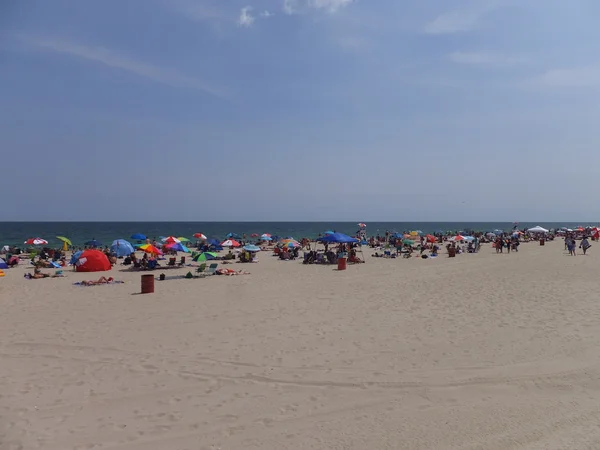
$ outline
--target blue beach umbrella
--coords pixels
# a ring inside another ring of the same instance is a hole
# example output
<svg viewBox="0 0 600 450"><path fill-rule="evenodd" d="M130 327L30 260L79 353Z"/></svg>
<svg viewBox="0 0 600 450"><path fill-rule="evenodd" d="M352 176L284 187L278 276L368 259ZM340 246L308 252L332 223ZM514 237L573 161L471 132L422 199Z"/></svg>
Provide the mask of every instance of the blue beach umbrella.
<svg viewBox="0 0 600 450"><path fill-rule="evenodd" d="M101 246L102 244L98 241L94 239L93 240L87 241L84 245L95 248Z"/></svg>
<svg viewBox="0 0 600 450"><path fill-rule="evenodd" d="M246 245L248 246L244 246L243 249L249 252L256 252L261 251L261 248L255 245Z"/></svg>
<svg viewBox="0 0 600 450"><path fill-rule="evenodd" d="M180 252L191 253L191 251L186 246L181 243L175 243L171 244L168 244L163 247L169 250L174 250Z"/></svg>
<svg viewBox="0 0 600 450"><path fill-rule="evenodd" d="M327 230L329 231L325 231L324 234L327 235L333 235L334 233L333 231Z"/></svg>
<svg viewBox="0 0 600 450"><path fill-rule="evenodd" d="M132 234L130 238L134 240L143 241L147 239L148 238L144 235L139 233L135 234Z"/></svg>
<svg viewBox="0 0 600 450"><path fill-rule="evenodd" d="M128 242L128 241L122 239L114 240L111 246L111 253L117 254L117 257L124 257L129 255L135 252L135 250L131 243Z"/></svg>
<svg viewBox="0 0 600 450"><path fill-rule="evenodd" d="M70 264L75 264L78 260L83 252L84 251L76 251L72 256L70 260Z"/></svg>

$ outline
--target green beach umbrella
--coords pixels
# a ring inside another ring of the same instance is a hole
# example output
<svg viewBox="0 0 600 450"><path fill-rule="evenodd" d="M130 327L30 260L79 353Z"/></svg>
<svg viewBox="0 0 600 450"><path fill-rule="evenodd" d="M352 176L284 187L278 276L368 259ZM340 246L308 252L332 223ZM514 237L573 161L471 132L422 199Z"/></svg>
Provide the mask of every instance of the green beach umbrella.
<svg viewBox="0 0 600 450"><path fill-rule="evenodd" d="M204 252L194 257L193 260L197 262L211 260L217 258L217 254L213 252Z"/></svg>
<svg viewBox="0 0 600 450"><path fill-rule="evenodd" d="M402 240L403 244L408 245L414 245L415 242L413 240L407 239Z"/></svg>
<svg viewBox="0 0 600 450"><path fill-rule="evenodd" d="M183 237L178 237L177 239L182 242L190 242L190 239Z"/></svg>

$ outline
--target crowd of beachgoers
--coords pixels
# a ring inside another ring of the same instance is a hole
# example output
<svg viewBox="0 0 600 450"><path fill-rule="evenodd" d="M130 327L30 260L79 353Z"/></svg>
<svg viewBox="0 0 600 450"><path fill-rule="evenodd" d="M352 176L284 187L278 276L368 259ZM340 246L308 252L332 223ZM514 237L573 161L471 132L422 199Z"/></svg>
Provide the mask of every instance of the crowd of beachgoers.
<svg viewBox="0 0 600 450"><path fill-rule="evenodd" d="M272 236L268 233L251 235L230 233L223 239L207 238L203 233L196 233L192 239L174 236L151 238L141 234L133 234L129 240L119 239L106 246L93 239L80 246L74 246L68 238L60 236L56 238L63 245L53 248L44 238L31 238L24 242L28 247L6 246L1 251L0 269L13 267L23 262L30 263L35 270L25 276L29 278L43 278L63 275L63 269L71 265L76 270L93 272L107 270L118 264L136 270L150 270L191 266L192 261L199 263L202 268L206 267L206 262L214 260L224 264L235 262L246 263L256 262L258 252L268 252L282 260L297 260L301 258L304 264L337 264L342 258L350 264L365 262L364 248L368 248L371 257L382 258L410 258L414 256L422 258L435 258L443 251L452 257L462 253L477 253L483 244L491 244L498 253L518 252L521 243L536 240L543 244L559 237L564 239L566 249L572 256L577 254L576 240L581 240L580 248L585 255L591 246L589 240L599 240L600 227L548 230L538 226L530 229L495 230L486 232L468 230L451 232L437 232L426 234L419 230L398 232L388 231L369 236L362 225L353 237L334 231L325 231L315 239ZM44 273L41 269L58 269L54 274Z"/></svg>

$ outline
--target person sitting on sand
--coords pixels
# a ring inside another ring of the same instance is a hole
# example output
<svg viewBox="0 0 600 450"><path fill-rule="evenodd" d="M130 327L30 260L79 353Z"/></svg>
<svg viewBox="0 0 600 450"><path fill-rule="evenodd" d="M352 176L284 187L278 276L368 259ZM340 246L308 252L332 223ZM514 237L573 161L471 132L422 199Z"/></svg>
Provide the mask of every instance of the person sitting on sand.
<svg viewBox="0 0 600 450"><path fill-rule="evenodd" d="M47 278L51 276L50 274L46 273L42 273L40 269L39 268L35 268L33 275L30 273L25 274L24 277L28 279L36 279Z"/></svg>
<svg viewBox="0 0 600 450"><path fill-rule="evenodd" d="M108 284L113 282L114 281L113 277L111 277L107 278L103 276L98 279L99 280L93 281L95 280L85 281L85 280L80 283L81 285L85 286L89 286L103 284Z"/></svg>

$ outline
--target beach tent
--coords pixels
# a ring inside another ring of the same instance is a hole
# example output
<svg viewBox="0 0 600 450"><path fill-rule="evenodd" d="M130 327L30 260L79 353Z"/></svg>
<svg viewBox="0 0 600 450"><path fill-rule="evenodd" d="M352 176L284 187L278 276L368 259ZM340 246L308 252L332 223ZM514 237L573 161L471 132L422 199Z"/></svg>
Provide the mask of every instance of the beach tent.
<svg viewBox="0 0 600 450"><path fill-rule="evenodd" d="M86 250L81 253L75 264L77 272L94 272L107 271L111 269L112 267L106 255L102 252L98 250Z"/></svg>
<svg viewBox="0 0 600 450"><path fill-rule="evenodd" d="M317 239L317 241L325 243L359 243L359 240L357 239L341 233L331 233L333 234L328 234L322 237Z"/></svg>
<svg viewBox="0 0 600 450"><path fill-rule="evenodd" d="M4 259L0 258L0 269L8 269L8 265L5 261Z"/></svg>
<svg viewBox="0 0 600 450"><path fill-rule="evenodd" d="M123 239L118 239L113 242L110 249L112 253L116 254L118 258L119 257L124 257L129 255L135 252L135 250L132 245L132 244L127 241Z"/></svg>
<svg viewBox="0 0 600 450"><path fill-rule="evenodd" d="M528 229L529 232L536 233L548 233L549 231L540 226L538 226Z"/></svg>

